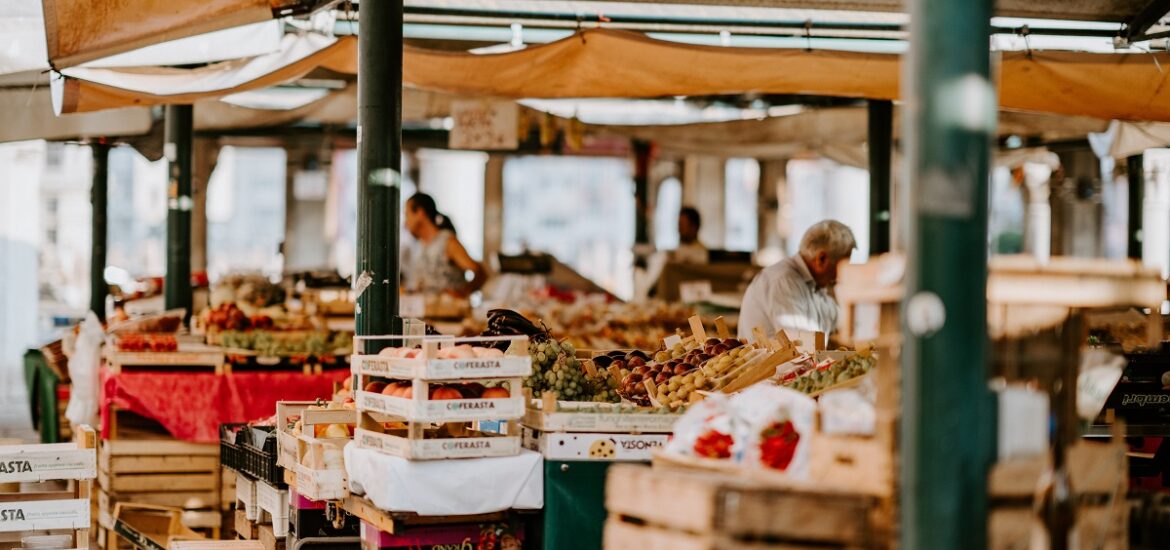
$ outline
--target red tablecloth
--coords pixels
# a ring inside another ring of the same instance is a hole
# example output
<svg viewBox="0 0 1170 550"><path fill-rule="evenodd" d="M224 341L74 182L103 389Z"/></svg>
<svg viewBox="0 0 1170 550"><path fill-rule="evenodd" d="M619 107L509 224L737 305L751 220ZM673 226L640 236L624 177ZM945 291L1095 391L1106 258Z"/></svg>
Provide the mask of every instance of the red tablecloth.
<svg viewBox="0 0 1170 550"><path fill-rule="evenodd" d="M182 440L207 443L219 441L218 428L221 423L243 422L271 416L275 413L275 402L279 400L310 400L330 397L333 383L349 376L349 370L335 370L310 376L299 372L234 372L230 375L184 372L123 372L116 375L111 369L102 368L101 421L104 433L108 433L110 405L158 421L175 437Z"/></svg>

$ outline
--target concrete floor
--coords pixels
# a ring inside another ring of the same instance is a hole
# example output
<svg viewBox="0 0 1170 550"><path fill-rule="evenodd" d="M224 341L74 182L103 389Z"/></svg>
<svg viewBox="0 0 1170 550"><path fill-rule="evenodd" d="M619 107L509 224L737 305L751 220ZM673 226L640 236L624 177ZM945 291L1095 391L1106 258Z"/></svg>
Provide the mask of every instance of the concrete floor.
<svg viewBox="0 0 1170 550"><path fill-rule="evenodd" d="M27 394L22 371L18 369L0 369L0 439L16 439L31 443L39 442L39 437L36 431L32 427Z"/></svg>

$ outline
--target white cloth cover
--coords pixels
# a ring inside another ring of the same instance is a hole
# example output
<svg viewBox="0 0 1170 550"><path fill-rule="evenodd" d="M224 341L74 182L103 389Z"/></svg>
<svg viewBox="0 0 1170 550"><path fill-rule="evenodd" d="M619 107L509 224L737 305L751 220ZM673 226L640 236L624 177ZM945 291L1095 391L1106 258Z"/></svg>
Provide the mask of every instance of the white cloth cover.
<svg viewBox="0 0 1170 550"><path fill-rule="evenodd" d="M411 461L358 447L352 442L345 447L345 463L351 492L364 495L380 509L395 512L414 512L424 516L485 514L512 509L539 509L543 507L543 456L528 449L513 457L419 461Z"/></svg>

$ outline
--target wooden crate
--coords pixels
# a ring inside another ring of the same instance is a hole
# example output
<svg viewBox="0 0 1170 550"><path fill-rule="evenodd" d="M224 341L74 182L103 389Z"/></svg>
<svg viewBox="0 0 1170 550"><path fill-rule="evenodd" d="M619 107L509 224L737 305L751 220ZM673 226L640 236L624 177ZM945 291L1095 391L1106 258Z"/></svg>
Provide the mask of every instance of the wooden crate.
<svg viewBox="0 0 1170 550"><path fill-rule="evenodd" d="M241 508L234 511L234 524L237 537L246 540L259 540L259 524L249 519L245 510Z"/></svg>
<svg viewBox="0 0 1170 550"><path fill-rule="evenodd" d="M117 373L127 370L209 370L219 375L231 373L231 366L226 362L224 353L220 349L202 345L181 345L179 351L171 352L130 352L108 351L105 355L105 362Z"/></svg>
<svg viewBox="0 0 1170 550"><path fill-rule="evenodd" d="M1121 550L1128 548L1129 532L1129 507L1125 498L1128 482L1127 445L1119 439L1113 442L1078 441L1067 450L1069 482L1075 504L1075 524L1070 542L1075 544L1074 548ZM992 502L989 517L989 548L996 550L1028 549L1037 544L1046 547L1049 539L1042 520L1037 511L1041 504L1036 501L1036 495L1045 493L1043 484L1051 467L1051 459L1047 454L999 461L993 468L989 478L989 496Z"/></svg>
<svg viewBox="0 0 1170 550"><path fill-rule="evenodd" d="M263 545L258 541L238 541L216 540L197 541L187 540L172 540L169 545L168 550L264 550Z"/></svg>
<svg viewBox="0 0 1170 550"><path fill-rule="evenodd" d="M477 458L519 455L521 446L520 425L515 422L508 422L508 434L504 435L473 430L468 422L449 422L440 424L438 429L430 429L427 423L415 422L406 422L404 429L387 429L383 423L400 419L360 410L359 422L354 434L355 445L411 460L428 460L458 458Z"/></svg>
<svg viewBox="0 0 1170 550"><path fill-rule="evenodd" d="M88 548L91 523L91 485L96 473L96 433L89 426L78 426L74 443L34 445L0 445L0 485L16 489L0 493L0 533L19 533L29 531L71 531L76 548Z"/></svg>
<svg viewBox="0 0 1170 550"><path fill-rule="evenodd" d="M188 509L188 513L180 518L189 527L206 530L217 536L222 527L223 491L223 474L219 465L219 445L190 443L171 439L147 440L103 440L98 453L99 506L99 524L107 529L114 529L114 511L118 504L137 504Z"/></svg>
<svg viewBox="0 0 1170 550"><path fill-rule="evenodd" d="M606 526L605 549L685 548L705 549L750 547L756 543L761 548L798 548L817 545L857 548L885 548L887 540L876 497L857 493L777 486L742 476L675 470L628 465L616 465L610 469L606 489L606 506L610 516Z"/></svg>
<svg viewBox="0 0 1170 550"><path fill-rule="evenodd" d="M145 550L167 550L171 543L177 540L196 540L204 538L181 523L182 510L174 507L157 506L138 504L116 503L113 514L113 537L107 532L106 539L107 548L116 548L119 540L126 542L131 546Z"/></svg>

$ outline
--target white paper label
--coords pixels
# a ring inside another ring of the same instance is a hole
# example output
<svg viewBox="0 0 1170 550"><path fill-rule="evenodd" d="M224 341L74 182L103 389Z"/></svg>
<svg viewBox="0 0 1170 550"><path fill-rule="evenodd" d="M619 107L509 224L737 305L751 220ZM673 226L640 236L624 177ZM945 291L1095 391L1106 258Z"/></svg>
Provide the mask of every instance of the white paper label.
<svg viewBox="0 0 1170 550"><path fill-rule="evenodd" d="M420 319L425 317L425 300L423 296L419 294L406 294L401 296L399 306L399 315L404 318L409 318Z"/></svg>
<svg viewBox="0 0 1170 550"><path fill-rule="evenodd" d="M449 147L453 149L502 150L518 149L518 105L508 101L466 100L452 101L452 116L454 124L449 136Z"/></svg>
<svg viewBox="0 0 1170 550"><path fill-rule="evenodd" d="M696 303L708 300L712 294L712 286L710 281L689 281L680 283L679 288L680 298L683 303Z"/></svg>

